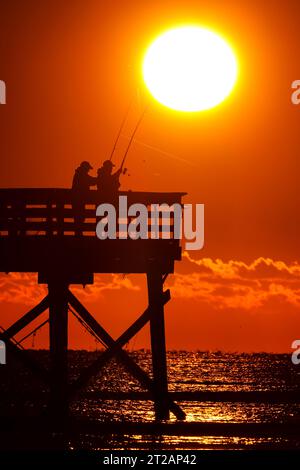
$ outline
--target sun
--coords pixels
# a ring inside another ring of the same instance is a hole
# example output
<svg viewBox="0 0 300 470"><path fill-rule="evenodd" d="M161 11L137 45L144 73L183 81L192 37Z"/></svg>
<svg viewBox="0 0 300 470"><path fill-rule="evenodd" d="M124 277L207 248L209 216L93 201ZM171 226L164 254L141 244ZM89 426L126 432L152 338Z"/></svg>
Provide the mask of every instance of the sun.
<svg viewBox="0 0 300 470"><path fill-rule="evenodd" d="M190 112L207 110L221 103L230 93L237 79L238 68L236 58L230 46L219 35L205 28L194 26L186 26L170 30L159 36L150 46L146 52L143 63L143 77L146 85L154 98L167 107L180 111Z"/></svg>

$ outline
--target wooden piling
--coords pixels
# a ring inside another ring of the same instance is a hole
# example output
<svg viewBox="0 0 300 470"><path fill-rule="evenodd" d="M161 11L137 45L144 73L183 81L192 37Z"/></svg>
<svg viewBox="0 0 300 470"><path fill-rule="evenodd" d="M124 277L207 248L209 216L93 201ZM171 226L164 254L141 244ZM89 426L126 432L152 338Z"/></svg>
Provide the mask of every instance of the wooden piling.
<svg viewBox="0 0 300 470"><path fill-rule="evenodd" d="M58 282L52 281L48 283L49 299L49 329L50 351L50 394L51 398L50 407L51 418L57 423L62 423L68 414L68 361L67 357L68 347L68 286L67 282Z"/></svg>
<svg viewBox="0 0 300 470"><path fill-rule="evenodd" d="M169 419L168 392L168 382L167 371L166 350L164 312L164 305L162 301L163 291L163 277L161 273L151 272L147 274L149 306L151 311L150 320L151 347L152 355L152 363L154 384L155 394L154 399L155 415L157 420L164 420Z"/></svg>

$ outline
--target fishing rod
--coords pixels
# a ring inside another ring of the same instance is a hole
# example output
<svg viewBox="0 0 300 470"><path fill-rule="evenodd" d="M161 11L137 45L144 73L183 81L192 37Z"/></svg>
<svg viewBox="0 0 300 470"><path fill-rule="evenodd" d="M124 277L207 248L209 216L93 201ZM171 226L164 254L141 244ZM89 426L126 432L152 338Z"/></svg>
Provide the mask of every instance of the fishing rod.
<svg viewBox="0 0 300 470"><path fill-rule="evenodd" d="M121 135L123 129L125 125L131 108L133 99L131 100L126 112L122 121L113 147L109 160L112 161L113 156L117 146L117 144Z"/></svg>
<svg viewBox="0 0 300 470"><path fill-rule="evenodd" d="M132 96L125 114L120 127L114 144L109 160L111 161L112 159L117 146L117 144L121 135L123 129L127 121L128 116L134 101L135 97L136 96Z"/></svg>
<svg viewBox="0 0 300 470"><path fill-rule="evenodd" d="M122 170L125 162L126 160L127 155L132 143L136 133L143 119L147 109L148 109L148 104L144 109L134 129L130 139L124 155L120 168L120 170Z"/></svg>

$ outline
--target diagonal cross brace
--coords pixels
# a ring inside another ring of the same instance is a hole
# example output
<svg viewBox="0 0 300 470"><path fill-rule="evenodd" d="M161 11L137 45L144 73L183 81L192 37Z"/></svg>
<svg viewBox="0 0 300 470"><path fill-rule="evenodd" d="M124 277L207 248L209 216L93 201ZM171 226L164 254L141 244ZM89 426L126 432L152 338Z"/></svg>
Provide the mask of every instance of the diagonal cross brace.
<svg viewBox="0 0 300 470"><path fill-rule="evenodd" d="M99 372L102 367L113 357L115 356L120 349L127 343L146 325L150 318L151 312L149 306L138 319L115 341L113 345L106 350L88 367L83 371L79 378L75 381L71 387L71 390L74 392L79 389L85 386L92 377ZM163 303L166 304L170 299L170 291L168 290L163 293Z"/></svg>
<svg viewBox="0 0 300 470"><path fill-rule="evenodd" d="M38 362L34 360L26 350L22 349L12 342L11 338L12 338L17 334L24 328L38 317L42 313L49 308L49 299L47 295L42 301L19 319L2 333L0 335L0 339L4 341L8 350L21 362L34 373L40 377L45 383L49 382L48 372Z"/></svg>
<svg viewBox="0 0 300 470"><path fill-rule="evenodd" d="M131 358L122 348L150 319L151 309L149 306L142 315L115 341L86 309L73 294L69 290L69 302L81 317L101 340L106 344L108 348L79 378L71 387L71 394L75 392L81 387L85 385L91 377L95 374L116 354L130 373L146 388L153 394L154 392L154 382L148 376ZM185 414L179 406L170 399L168 399L168 406L178 419L185 419ZM162 300L164 304L170 299L170 292L166 291Z"/></svg>
<svg viewBox="0 0 300 470"><path fill-rule="evenodd" d="M49 299L48 295L43 298L41 302L35 306L28 312L19 319L2 333L0 334L0 338L4 341L13 337L23 329L30 323L33 321L46 310L49 308Z"/></svg>

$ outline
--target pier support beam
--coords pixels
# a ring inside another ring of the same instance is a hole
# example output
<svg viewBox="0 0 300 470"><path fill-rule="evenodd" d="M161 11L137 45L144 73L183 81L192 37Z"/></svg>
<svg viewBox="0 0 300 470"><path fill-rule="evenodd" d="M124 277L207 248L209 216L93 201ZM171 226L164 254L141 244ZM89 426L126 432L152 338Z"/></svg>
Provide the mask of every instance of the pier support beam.
<svg viewBox="0 0 300 470"><path fill-rule="evenodd" d="M154 397L155 415L157 420L169 419L168 392L167 364L166 357L165 327L164 318L164 305L162 301L163 291L163 275L160 273L152 272L147 274L148 293L149 303L149 307L151 311L150 320L151 347L152 353L152 362L154 386Z"/></svg>
<svg viewBox="0 0 300 470"><path fill-rule="evenodd" d="M49 324L50 346L50 408L51 418L57 423L62 423L68 415L68 361L67 357L68 351L68 284L61 281L52 281L48 283L49 299Z"/></svg>

